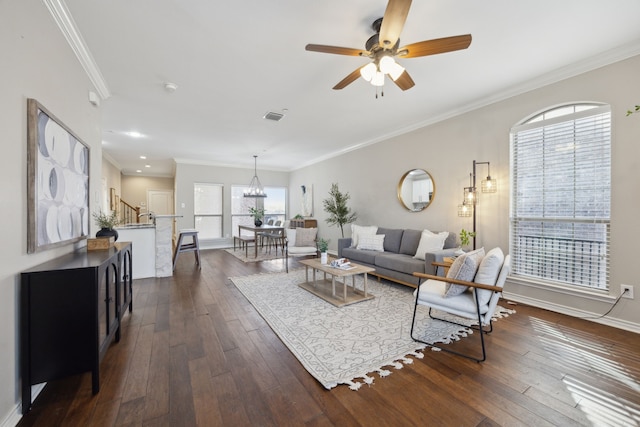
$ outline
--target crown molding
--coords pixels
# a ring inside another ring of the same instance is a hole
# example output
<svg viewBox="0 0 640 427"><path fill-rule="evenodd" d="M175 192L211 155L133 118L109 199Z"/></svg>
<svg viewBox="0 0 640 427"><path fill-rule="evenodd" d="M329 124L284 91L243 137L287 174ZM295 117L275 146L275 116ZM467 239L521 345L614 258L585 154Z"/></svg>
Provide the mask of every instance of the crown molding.
<svg viewBox="0 0 640 427"><path fill-rule="evenodd" d="M49 11L60 30L90 79L96 90L103 100L109 98L111 95L106 82L101 72L92 55L63 0L42 0Z"/></svg>

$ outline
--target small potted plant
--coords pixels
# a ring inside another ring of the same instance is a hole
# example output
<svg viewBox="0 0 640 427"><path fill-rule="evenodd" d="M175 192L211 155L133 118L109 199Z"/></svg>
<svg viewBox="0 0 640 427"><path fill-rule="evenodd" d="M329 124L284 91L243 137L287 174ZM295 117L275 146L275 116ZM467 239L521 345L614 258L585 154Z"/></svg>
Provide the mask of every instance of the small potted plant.
<svg viewBox="0 0 640 427"><path fill-rule="evenodd" d="M250 207L249 210L250 214L254 219L254 223L256 227L260 227L262 224L262 218L263 220L265 214L265 210L262 208L255 207Z"/></svg>
<svg viewBox="0 0 640 427"><path fill-rule="evenodd" d="M323 238L319 238L317 242L317 248L321 255L321 263L323 264L327 264L328 260L328 244L329 242Z"/></svg>
<svg viewBox="0 0 640 427"><path fill-rule="evenodd" d="M113 236L116 242L118 238L118 234L114 227L120 223L120 221L117 215L116 211L112 211L109 215L101 211L99 212L94 212L92 216L95 219L96 223L100 229L96 234L96 237L109 237Z"/></svg>
<svg viewBox="0 0 640 427"><path fill-rule="evenodd" d="M461 248L469 245L470 241L470 239L475 237L476 236L476 232L471 232L464 229L463 228L460 232L459 236L460 238Z"/></svg>

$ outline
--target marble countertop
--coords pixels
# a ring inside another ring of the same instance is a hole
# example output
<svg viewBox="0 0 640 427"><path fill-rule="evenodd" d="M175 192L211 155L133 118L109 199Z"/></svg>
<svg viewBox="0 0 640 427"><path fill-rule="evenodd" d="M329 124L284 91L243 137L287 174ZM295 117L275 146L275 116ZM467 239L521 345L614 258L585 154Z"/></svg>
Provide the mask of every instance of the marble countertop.
<svg viewBox="0 0 640 427"><path fill-rule="evenodd" d="M134 223L130 224L125 224L115 227L116 230L137 229L155 228L155 225L151 223Z"/></svg>

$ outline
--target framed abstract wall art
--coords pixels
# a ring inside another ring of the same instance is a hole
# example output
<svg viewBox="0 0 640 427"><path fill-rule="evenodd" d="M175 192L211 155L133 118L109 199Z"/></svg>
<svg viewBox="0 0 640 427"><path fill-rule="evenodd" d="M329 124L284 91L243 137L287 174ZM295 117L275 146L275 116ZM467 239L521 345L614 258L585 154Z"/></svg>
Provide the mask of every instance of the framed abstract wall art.
<svg viewBox="0 0 640 427"><path fill-rule="evenodd" d="M85 239L89 231L89 147L84 143L67 127L37 101L33 99L27 99L27 166L28 204L27 219L28 225L27 252L32 253Z"/></svg>

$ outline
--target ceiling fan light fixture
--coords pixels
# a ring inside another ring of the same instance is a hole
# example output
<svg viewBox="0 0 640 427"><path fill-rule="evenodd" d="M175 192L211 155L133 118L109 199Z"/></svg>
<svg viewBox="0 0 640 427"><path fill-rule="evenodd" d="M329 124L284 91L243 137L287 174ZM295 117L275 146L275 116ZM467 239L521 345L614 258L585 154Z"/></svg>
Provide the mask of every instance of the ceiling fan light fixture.
<svg viewBox="0 0 640 427"><path fill-rule="evenodd" d="M398 63L394 62L393 66L391 68L388 72L388 75L395 81L405 72L405 68L398 64Z"/></svg>
<svg viewBox="0 0 640 427"><path fill-rule="evenodd" d="M375 86L383 86L384 84L384 73L377 71L374 76L371 80L371 84Z"/></svg>
<svg viewBox="0 0 640 427"><path fill-rule="evenodd" d="M391 56L385 55L380 58L379 64L379 68L382 73L387 74L389 73L393 66L394 65L396 64L394 60Z"/></svg>
<svg viewBox="0 0 640 427"><path fill-rule="evenodd" d="M380 70L383 74L387 74L395 81L400 77L405 70L402 66L397 63L391 56L385 56L380 59L379 66Z"/></svg>
<svg viewBox="0 0 640 427"><path fill-rule="evenodd" d="M360 73L363 79L364 79L369 82L371 82L375 75L377 70L375 65L374 63L370 63L360 69Z"/></svg>

